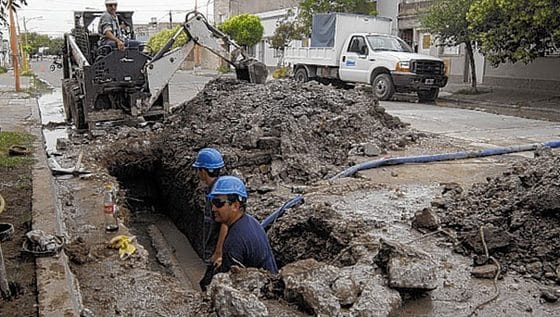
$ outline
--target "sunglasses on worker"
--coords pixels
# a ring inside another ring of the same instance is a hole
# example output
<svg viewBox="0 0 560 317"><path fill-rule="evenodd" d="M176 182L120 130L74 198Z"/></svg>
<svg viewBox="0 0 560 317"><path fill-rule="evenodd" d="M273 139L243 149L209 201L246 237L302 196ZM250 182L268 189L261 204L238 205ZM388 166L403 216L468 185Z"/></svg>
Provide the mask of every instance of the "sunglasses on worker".
<svg viewBox="0 0 560 317"><path fill-rule="evenodd" d="M218 198L212 198L211 201L212 205L218 208L222 208L226 203L231 203L231 201L227 200L222 200Z"/></svg>

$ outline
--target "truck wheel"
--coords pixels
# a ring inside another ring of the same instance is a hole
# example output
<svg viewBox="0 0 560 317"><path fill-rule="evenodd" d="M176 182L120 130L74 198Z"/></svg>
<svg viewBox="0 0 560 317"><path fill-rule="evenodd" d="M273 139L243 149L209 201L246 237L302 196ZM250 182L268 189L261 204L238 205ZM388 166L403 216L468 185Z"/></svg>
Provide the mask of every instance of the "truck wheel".
<svg viewBox="0 0 560 317"><path fill-rule="evenodd" d="M374 94L378 99L383 101L388 100L393 96L394 92L394 87L391 78L389 74L384 73L376 76L372 83L373 89Z"/></svg>
<svg viewBox="0 0 560 317"><path fill-rule="evenodd" d="M421 90L417 92L419 102L432 102L436 100L438 96L439 92L439 88L432 88L434 89L426 90Z"/></svg>
<svg viewBox="0 0 560 317"><path fill-rule="evenodd" d="M308 78L307 70L303 67L299 68L298 68L294 75L294 79L297 81L301 82L305 82L309 81L309 76Z"/></svg>

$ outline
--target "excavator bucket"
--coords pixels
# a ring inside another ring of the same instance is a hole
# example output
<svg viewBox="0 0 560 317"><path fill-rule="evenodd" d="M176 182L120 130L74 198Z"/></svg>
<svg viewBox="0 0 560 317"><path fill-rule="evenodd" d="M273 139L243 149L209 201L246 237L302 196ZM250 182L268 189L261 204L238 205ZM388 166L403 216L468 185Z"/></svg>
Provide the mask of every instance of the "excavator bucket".
<svg viewBox="0 0 560 317"><path fill-rule="evenodd" d="M268 75L268 71L265 64L254 59L246 59L238 63L235 67L237 79L241 80L245 80L257 84L264 84L266 81Z"/></svg>

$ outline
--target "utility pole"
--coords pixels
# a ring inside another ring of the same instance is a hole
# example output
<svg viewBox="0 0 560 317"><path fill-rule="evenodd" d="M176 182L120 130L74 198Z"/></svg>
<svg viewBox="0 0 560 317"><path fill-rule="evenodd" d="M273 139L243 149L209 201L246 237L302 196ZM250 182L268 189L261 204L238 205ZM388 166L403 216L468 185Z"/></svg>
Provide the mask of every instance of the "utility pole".
<svg viewBox="0 0 560 317"><path fill-rule="evenodd" d="M20 46L22 62L22 74L26 75L27 71L28 73L29 67L28 60L26 51L27 45L27 32L26 28L25 17L23 17L24 30L25 34L23 39L21 38L17 39ZM18 15L16 14L17 31L20 38L22 34L20 28ZM24 43L21 42L24 41Z"/></svg>
<svg viewBox="0 0 560 317"><path fill-rule="evenodd" d="M169 14L169 28L172 29L173 29L172 18L172 12L170 9Z"/></svg>
<svg viewBox="0 0 560 317"><path fill-rule="evenodd" d="M8 0L7 10L9 10L10 28L10 45L12 56L12 62L14 70L15 82L15 88L16 92L21 92L20 81L20 77L18 61L17 50L17 37L13 12L13 0Z"/></svg>

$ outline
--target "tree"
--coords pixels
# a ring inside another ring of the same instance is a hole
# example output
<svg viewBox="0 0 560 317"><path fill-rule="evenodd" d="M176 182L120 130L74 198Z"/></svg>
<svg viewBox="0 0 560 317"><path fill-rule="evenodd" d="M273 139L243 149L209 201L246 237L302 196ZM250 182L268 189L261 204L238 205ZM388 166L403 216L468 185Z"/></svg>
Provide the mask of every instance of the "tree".
<svg viewBox="0 0 560 317"><path fill-rule="evenodd" d="M303 40L306 36L305 32L303 28L299 22L293 19L294 11L289 10L285 16L277 22L275 31L273 35L269 39L270 47L283 53L285 49L289 44L293 40ZM282 58L279 59L279 65L283 64L282 63Z"/></svg>
<svg viewBox="0 0 560 317"><path fill-rule="evenodd" d="M181 25L173 29L165 29L157 33L150 37L147 43L148 48L150 53L153 54L157 53L167 42L182 26ZM179 47L185 44L188 38L186 33L182 32L176 40L171 49Z"/></svg>
<svg viewBox="0 0 560 317"><path fill-rule="evenodd" d="M33 54L37 54L39 46L40 47L51 47L51 39L47 36L49 35L44 35L33 32L29 32L26 34L20 34L23 38L22 42L26 42L27 46L26 49L25 47L27 53L31 55Z"/></svg>
<svg viewBox="0 0 560 317"><path fill-rule="evenodd" d="M290 41L295 40L300 40L304 38L304 34L302 30L300 25L295 21L284 21L278 23L274 33L272 37L270 37L270 46L275 49L279 49L282 50L288 45Z"/></svg>
<svg viewBox="0 0 560 317"><path fill-rule="evenodd" d="M298 19L306 34L310 34L311 32L312 18L314 14L321 13L337 12L373 15L377 15L376 6L375 2L368 0L304 0L300 2Z"/></svg>
<svg viewBox="0 0 560 317"><path fill-rule="evenodd" d="M21 6L22 5L27 5L27 0L1 0L0 3L0 20L3 25L7 25L9 22L7 18L8 10L8 9L11 5L13 11L16 12Z"/></svg>
<svg viewBox="0 0 560 317"><path fill-rule="evenodd" d="M539 56L544 56L547 51L558 50L560 43L560 0L474 0L467 15L472 28L479 30L479 43L489 62L495 66L508 61L514 63L519 61L527 63Z"/></svg>
<svg viewBox="0 0 560 317"><path fill-rule="evenodd" d="M264 30L259 17L249 14L244 14L235 16L228 19L218 26L218 28L232 38L237 44L248 47L251 47L257 44L262 38Z"/></svg>
<svg viewBox="0 0 560 317"><path fill-rule="evenodd" d="M49 47L49 54L56 55L63 55L64 39L65 38L59 37L56 38L50 39L48 47Z"/></svg>
<svg viewBox="0 0 560 317"><path fill-rule="evenodd" d="M471 5L474 0L436 0L428 10L425 15L421 17L421 24L437 37L441 45L446 46L456 46L461 44L465 45L466 54L471 72L471 84L475 92L477 82L475 64L473 52L473 47L475 46L476 34L474 28L470 27L467 17L467 13Z"/></svg>

